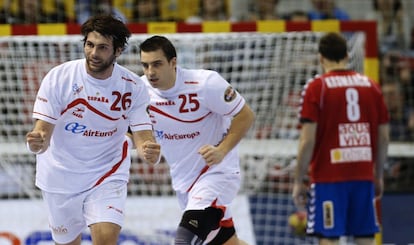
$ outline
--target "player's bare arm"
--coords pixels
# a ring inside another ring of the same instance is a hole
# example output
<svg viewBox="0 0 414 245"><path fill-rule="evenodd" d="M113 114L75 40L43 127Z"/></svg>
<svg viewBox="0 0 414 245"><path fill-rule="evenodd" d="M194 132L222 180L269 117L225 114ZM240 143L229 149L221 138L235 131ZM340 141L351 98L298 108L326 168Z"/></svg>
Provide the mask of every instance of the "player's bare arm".
<svg viewBox="0 0 414 245"><path fill-rule="evenodd" d="M384 185L383 180L383 171L385 163L387 159L389 139L389 124L385 124L379 126L377 143L378 147L376 159L375 164L376 164L375 169L375 180L374 178L375 184L375 190L376 198L380 198L382 197Z"/></svg>
<svg viewBox="0 0 414 245"><path fill-rule="evenodd" d="M303 122L299 140L299 145L297 161L297 165L295 171L295 177L294 184L292 192L292 197L295 204L297 208L301 209L305 207L306 203L306 195L307 189L303 182L305 177L307 174L309 164L311 160L316 139L316 133L317 123L304 123Z"/></svg>
<svg viewBox="0 0 414 245"><path fill-rule="evenodd" d="M241 110L233 119L229 129L228 133L223 140L218 146L206 145L200 148L199 152L205 160L208 166L220 163L229 151L231 151L240 141L246 134L249 129L252 125L254 121L255 117L254 113L246 103Z"/></svg>
<svg viewBox="0 0 414 245"><path fill-rule="evenodd" d="M142 159L149 163L154 164L158 163L160 159L160 146L155 140L153 136L153 132L150 130L144 130L140 131L132 132L133 136L133 140L139 155Z"/></svg>
<svg viewBox="0 0 414 245"><path fill-rule="evenodd" d="M37 120L34 127L32 131L27 133L26 136L27 145L29 150L34 153L39 154L40 154L46 151L50 143L50 139L54 128L54 125L50 123L41 120Z"/></svg>

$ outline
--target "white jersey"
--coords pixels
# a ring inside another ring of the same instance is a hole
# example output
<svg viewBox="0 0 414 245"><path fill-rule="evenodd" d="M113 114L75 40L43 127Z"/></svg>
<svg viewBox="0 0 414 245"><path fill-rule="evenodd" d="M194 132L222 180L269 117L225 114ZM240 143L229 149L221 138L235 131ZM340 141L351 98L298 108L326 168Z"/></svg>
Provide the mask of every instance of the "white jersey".
<svg viewBox="0 0 414 245"><path fill-rule="evenodd" d="M78 193L97 185L106 179L116 179L128 181L130 164L130 157L125 137L129 125L132 131L147 130L152 130L151 122L146 111L149 101L148 91L139 76L115 63L111 78L104 80L95 79L86 72L86 59L80 59L64 63L52 69L43 79L34 105L33 118L39 119L55 125L50 145L46 152L37 155L36 184L40 189L50 192L63 193Z"/></svg>
<svg viewBox="0 0 414 245"><path fill-rule="evenodd" d="M232 117L240 111L245 103L244 98L236 91L217 72L206 70L190 70L177 67L177 75L174 87L168 90L159 90L151 87L146 77L142 76L150 91L151 105L149 111L156 135L156 139L161 146L161 151L169 165L174 189L183 192L188 191L197 178L206 171L210 173L214 172L229 173L240 172L237 147L227 154L221 163L214 165L207 169L205 161L197 151L205 144L218 145L226 134L230 125Z"/></svg>

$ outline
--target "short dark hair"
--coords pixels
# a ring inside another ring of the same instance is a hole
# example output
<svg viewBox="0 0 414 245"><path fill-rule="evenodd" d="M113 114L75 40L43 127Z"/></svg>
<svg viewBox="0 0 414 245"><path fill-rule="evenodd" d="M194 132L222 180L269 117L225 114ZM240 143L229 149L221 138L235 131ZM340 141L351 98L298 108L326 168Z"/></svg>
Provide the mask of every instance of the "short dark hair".
<svg viewBox="0 0 414 245"><path fill-rule="evenodd" d="M160 36L156 35L147 39L141 43L139 47L141 53L141 51L145 52L149 52L156 51L160 49L163 51L168 61L170 61L172 58L177 57L176 50L174 46L170 40L163 36Z"/></svg>
<svg viewBox="0 0 414 245"><path fill-rule="evenodd" d="M318 50L321 55L329 60L333 61L338 62L346 58L347 56L347 42L346 40L341 34L333 32L331 32L326 34L321 38L319 42L319 46Z"/></svg>
<svg viewBox="0 0 414 245"><path fill-rule="evenodd" d="M114 51L119 48L123 50L125 49L128 43L128 40L131 35L131 33L125 24L120 20L108 14L104 14L102 15L98 15L90 17L86 22L82 24L81 29L81 34L84 36L83 41L85 45L88 33L95 31L106 37L112 37L112 42L114 47Z"/></svg>

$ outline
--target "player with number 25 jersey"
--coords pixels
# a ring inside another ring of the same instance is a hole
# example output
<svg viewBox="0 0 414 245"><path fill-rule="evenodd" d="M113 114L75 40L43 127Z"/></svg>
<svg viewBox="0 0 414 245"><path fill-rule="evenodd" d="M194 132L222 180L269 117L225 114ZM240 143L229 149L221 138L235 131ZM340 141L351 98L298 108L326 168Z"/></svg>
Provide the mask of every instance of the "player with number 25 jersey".
<svg viewBox="0 0 414 245"><path fill-rule="evenodd" d="M187 191L201 173L205 171L206 165L205 161L197 151L207 142L217 146L227 133L232 118L245 104L243 97L235 90L216 72L205 70L190 70L177 67L177 79L174 87L168 90L149 89L151 98L150 114L154 127L156 138L163 148L162 152L170 166L174 189L183 192ZM240 172L237 148L227 154L223 164L219 164L212 166L209 172ZM148 81L144 75L143 81ZM176 150L179 146L182 150Z"/></svg>
<svg viewBox="0 0 414 245"><path fill-rule="evenodd" d="M162 36L154 36L145 40L140 46L141 63L144 71L142 78L146 83L150 94L150 105L149 109L150 117L154 126L156 140L161 146L161 151L170 167L173 188L176 192L183 214L175 239L175 244L203 244L209 241L213 244L240 244L236 235L231 215L230 206L240 187L241 180L237 145L247 132L254 120L254 115L242 96L222 77L215 71L200 69L187 69L177 66L177 58L175 48L169 40Z"/></svg>

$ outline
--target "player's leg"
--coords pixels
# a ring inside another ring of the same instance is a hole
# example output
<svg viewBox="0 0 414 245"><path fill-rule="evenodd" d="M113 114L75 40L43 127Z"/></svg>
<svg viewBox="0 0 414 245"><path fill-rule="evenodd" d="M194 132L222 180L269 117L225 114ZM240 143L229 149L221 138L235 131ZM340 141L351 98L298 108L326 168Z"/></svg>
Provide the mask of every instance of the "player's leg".
<svg viewBox="0 0 414 245"><path fill-rule="evenodd" d="M188 212L187 214L185 214L185 210L188 203L188 193L186 192L176 192L176 194L180 208L184 211L183 215L182 215L180 223L176 231L176 235L175 237L174 244L183 244L188 240L193 240L193 244L202 244L203 240L200 238L190 230L182 226L181 224L185 218L184 219L184 215L188 216ZM187 243L190 244L192 243Z"/></svg>
<svg viewBox="0 0 414 245"><path fill-rule="evenodd" d="M91 233L92 241L94 245L113 245L117 244L117 243L121 228L119 225L113 223L107 222L99 222L101 223L97 223L90 225L90 229Z"/></svg>
<svg viewBox="0 0 414 245"><path fill-rule="evenodd" d="M355 244L360 245L375 245L376 243L375 238L373 237L364 237L366 238L359 237L355 237L354 240Z"/></svg>
<svg viewBox="0 0 414 245"><path fill-rule="evenodd" d="M226 203L225 208L226 206L225 212L223 218L220 223L220 227L219 232L215 235L214 239L207 244L212 245L220 244L227 245L247 245L247 243L242 240L238 238L235 228L230 207L230 204L235 197L238 194L234 192L239 189L238 182L238 175L229 176L226 177L230 179L225 186L229 186L230 188L225 190L220 193L222 194L218 197Z"/></svg>
<svg viewBox="0 0 414 245"><path fill-rule="evenodd" d="M65 194L49 193L42 190L42 195L46 208L48 214L49 226L51 230L52 237L55 243L55 244L76 245L81 245L81 232L87 227L83 215L83 201L85 197L83 194L69 195Z"/></svg>
<svg viewBox="0 0 414 245"><path fill-rule="evenodd" d="M81 235L77 235L79 236L72 241L73 242L66 243L64 244L55 242L55 245L80 245L81 243Z"/></svg>
<svg viewBox="0 0 414 245"><path fill-rule="evenodd" d="M220 227L218 231L211 232L210 235L213 238L207 243L211 245L219 244L232 245L245 244L238 239L234 225L230 206L232 202L236 196L238 191L240 187L240 176L237 174L228 174L220 178L224 180L223 181L220 186L228 187L217 193L217 200L214 205L221 205L224 211L224 215L220 223Z"/></svg>
<svg viewBox="0 0 414 245"><path fill-rule="evenodd" d="M353 195L352 201L349 208L353 210L353 214L349 218L350 225L349 228L349 234L354 237L355 243L358 245L370 245L375 244L375 234L380 230L377 217L376 218L375 201L375 197L374 184L370 181L352 181L353 187L352 191Z"/></svg>
<svg viewBox="0 0 414 245"><path fill-rule="evenodd" d="M104 182L100 185L94 188L85 200L84 207L84 213L86 222L90 229L92 241L94 245L116 245L124 220L124 212L127 193L127 182L119 180L114 180L112 181Z"/></svg>
<svg viewBox="0 0 414 245"><path fill-rule="evenodd" d="M319 245L339 245L340 239L338 238L320 238L319 241Z"/></svg>
<svg viewBox="0 0 414 245"><path fill-rule="evenodd" d="M216 230L220 227L220 223L225 214L230 215L226 210L237 194L240 184L240 174L206 173L199 178L196 183L193 184L191 190L186 193L177 193L180 205L184 209L184 213L178 229L177 228L176 240L175 244L199 244L207 240L208 243L207 237L210 232Z"/></svg>
<svg viewBox="0 0 414 245"><path fill-rule="evenodd" d="M238 238L239 243L237 244L242 245L250 245L248 243L243 240L242 240Z"/></svg>
<svg viewBox="0 0 414 245"><path fill-rule="evenodd" d="M215 245L219 244L228 245L240 245L247 244L240 240L239 240L237 236L235 231L234 226L230 226L232 227L220 227L219 231L215 233L213 239L208 242L207 244L210 245Z"/></svg>
<svg viewBox="0 0 414 245"><path fill-rule="evenodd" d="M177 231L176 237L175 244L185 245L190 244L194 245L203 244L204 241L208 240L207 238L211 230L217 227L220 217L221 214L220 209L208 208L208 211L204 212L199 212L199 214L192 217L193 218L192 222L181 222L179 227ZM219 230L211 240L206 243L209 245L247 245L247 243L242 240L238 238L235 232L234 226L230 227L221 227ZM196 228L194 226L185 224L188 223L198 224L198 220L203 220L202 223L206 225L203 230L200 226ZM186 220L184 215L182 221ZM207 219L204 215L209 216Z"/></svg>
<svg viewBox="0 0 414 245"><path fill-rule="evenodd" d="M232 236L223 243L215 243L215 241L211 241L211 242L207 244L211 245L215 245L219 244L228 245L238 245L247 244L243 241L238 239L238 238L235 233L233 236Z"/></svg>
<svg viewBox="0 0 414 245"><path fill-rule="evenodd" d="M212 207L208 207L202 210L189 210L185 211L183 215L180 223L176 233L175 244L178 245L201 245L206 240L209 233L213 230L217 228L221 219L223 215L223 211L220 209Z"/></svg>
<svg viewBox="0 0 414 245"><path fill-rule="evenodd" d="M246 242L238 238L232 220L227 220L223 222L223 220L222 220L220 228L211 232L210 233L207 240L208 240L208 245L214 245L218 244L229 245L248 245Z"/></svg>

